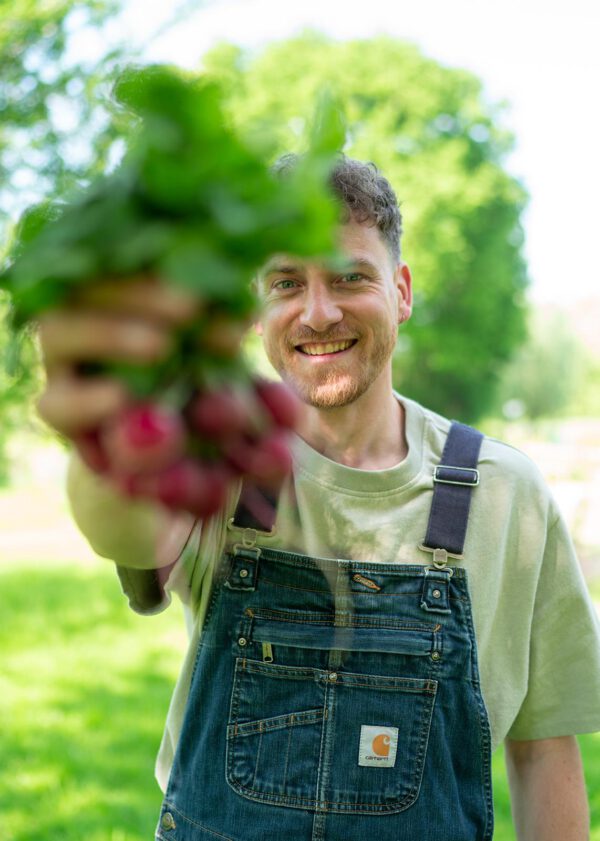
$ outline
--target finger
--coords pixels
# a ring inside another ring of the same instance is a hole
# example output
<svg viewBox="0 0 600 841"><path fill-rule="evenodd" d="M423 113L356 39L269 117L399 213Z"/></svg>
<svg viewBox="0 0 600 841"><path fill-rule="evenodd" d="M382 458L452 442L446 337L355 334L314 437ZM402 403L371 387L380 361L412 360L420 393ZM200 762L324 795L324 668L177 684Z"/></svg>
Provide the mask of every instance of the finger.
<svg viewBox="0 0 600 841"><path fill-rule="evenodd" d="M235 357L239 352L242 341L249 327L244 321L234 320L226 316L218 316L213 318L209 324L204 325L198 336L198 345L216 355L227 358Z"/></svg>
<svg viewBox="0 0 600 841"><path fill-rule="evenodd" d="M39 334L44 361L49 372L63 364L94 360L101 361L108 360L139 363L148 363L156 361L167 355L172 346L172 339L168 332L156 325L134 319L94 312L67 310L56 310L43 315L39 321Z"/></svg>
<svg viewBox="0 0 600 841"><path fill-rule="evenodd" d="M185 324L197 317L203 309L197 296L172 284L164 283L153 277L144 276L124 279L110 279L84 286L73 295L73 303L93 309L97 308L156 321L176 326Z"/></svg>
<svg viewBox="0 0 600 841"><path fill-rule="evenodd" d="M101 425L122 411L127 406L131 399L124 385L117 380L96 378L90 379L81 379L65 376L51 380L37 403L37 410L42 419L60 433L72 437Z"/></svg>

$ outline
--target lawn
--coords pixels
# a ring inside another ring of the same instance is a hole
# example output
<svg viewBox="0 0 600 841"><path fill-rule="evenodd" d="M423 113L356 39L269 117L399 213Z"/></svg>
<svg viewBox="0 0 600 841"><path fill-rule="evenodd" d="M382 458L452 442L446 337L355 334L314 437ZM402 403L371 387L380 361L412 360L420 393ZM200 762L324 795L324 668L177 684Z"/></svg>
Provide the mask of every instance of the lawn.
<svg viewBox="0 0 600 841"><path fill-rule="evenodd" d="M171 691L185 643L181 613L177 606L158 617L144 618L134 615L127 607L109 563L98 561L81 566L48 562L0 564L0 648L2 655L0 678L0 720L2 724L0 776L0 811L4 841L150 841L161 797L153 778L153 763ZM600 841L600 735L581 738L593 811L592 841ZM494 757L497 828L494 841L513 840L502 752Z"/></svg>

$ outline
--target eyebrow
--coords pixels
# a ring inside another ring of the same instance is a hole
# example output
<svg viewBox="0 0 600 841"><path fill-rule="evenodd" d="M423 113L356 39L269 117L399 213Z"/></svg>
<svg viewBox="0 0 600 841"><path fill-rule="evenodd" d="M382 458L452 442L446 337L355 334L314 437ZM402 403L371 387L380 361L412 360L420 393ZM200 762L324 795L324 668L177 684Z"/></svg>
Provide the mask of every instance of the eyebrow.
<svg viewBox="0 0 600 841"><path fill-rule="evenodd" d="M355 259L350 259L347 264L343 267L347 271L354 269L361 269L365 270L370 273L378 273L377 268L369 261L365 259L357 258Z"/></svg>
<svg viewBox="0 0 600 841"><path fill-rule="evenodd" d="M266 277L271 274L292 274L298 271L300 265L286 264L273 262L267 264L262 271L262 275Z"/></svg>
<svg viewBox="0 0 600 841"><path fill-rule="evenodd" d="M275 259L266 263L262 271L261 275L265 278L272 274L279 274L290 275L296 273L304 267L300 262L296 264L289 262L279 262ZM377 273L377 269L370 261L360 258L350 259L339 266L332 267L332 271L339 271L348 272L357 269L362 269L372 273Z"/></svg>

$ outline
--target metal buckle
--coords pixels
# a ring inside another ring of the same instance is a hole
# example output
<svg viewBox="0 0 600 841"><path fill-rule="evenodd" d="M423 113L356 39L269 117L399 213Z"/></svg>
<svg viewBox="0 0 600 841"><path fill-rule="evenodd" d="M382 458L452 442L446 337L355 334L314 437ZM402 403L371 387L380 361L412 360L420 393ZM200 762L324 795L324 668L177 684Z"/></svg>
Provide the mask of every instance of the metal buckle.
<svg viewBox="0 0 600 841"><path fill-rule="evenodd" d="M234 557L240 552L251 552L255 553L255 561L261 556L261 549L256 545L259 535L266 537L272 537L276 532L275 526L268 532L263 532L251 527L245 527L236 525L232 516L227 523L227 529L231 531L241 531L241 542L234 543L232 550Z"/></svg>
<svg viewBox="0 0 600 841"><path fill-rule="evenodd" d="M479 472L477 469L439 464L434 468L433 475L433 481L438 483L461 486L473 487L479 485ZM456 480L440 478L437 471L441 469L465 473L469 473L473 477L471 481Z"/></svg>
<svg viewBox="0 0 600 841"><path fill-rule="evenodd" d="M459 560L464 560L464 554L452 553L443 548L439 547L436 548L427 546L423 543L419 543L418 548L422 551L433 554L433 566L438 569L444 569L447 563L447 558L453 558Z"/></svg>

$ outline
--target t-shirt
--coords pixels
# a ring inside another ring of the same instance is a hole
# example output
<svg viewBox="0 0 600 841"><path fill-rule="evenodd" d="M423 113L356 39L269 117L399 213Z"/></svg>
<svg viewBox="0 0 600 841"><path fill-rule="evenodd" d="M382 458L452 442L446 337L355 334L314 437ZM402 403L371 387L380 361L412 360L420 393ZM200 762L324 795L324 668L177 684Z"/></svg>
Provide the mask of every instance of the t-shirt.
<svg viewBox="0 0 600 841"><path fill-rule="evenodd" d="M482 444L479 464L480 485L474 488L463 559L448 561L466 569L471 598L483 697L488 711L494 749L506 738L537 739L600 731L600 627L565 525L539 471L525 455L510 446L486 437ZM408 455L399 465L383 470L362 471L331 461L297 438L293 445L294 472L280 495L274 536L259 536L258 544L318 557L428 565L432 555L419 548L425 536L433 492L433 469L439 462L451 422L398 394L405 411ZM198 643L207 606L212 572L227 542L239 542L242 532L226 528L240 494L237 488L224 515L195 528L168 581L167 594L177 591L183 600L191 642L172 698L156 768L158 782L165 788L183 718ZM132 598L133 609L145 609Z"/></svg>

